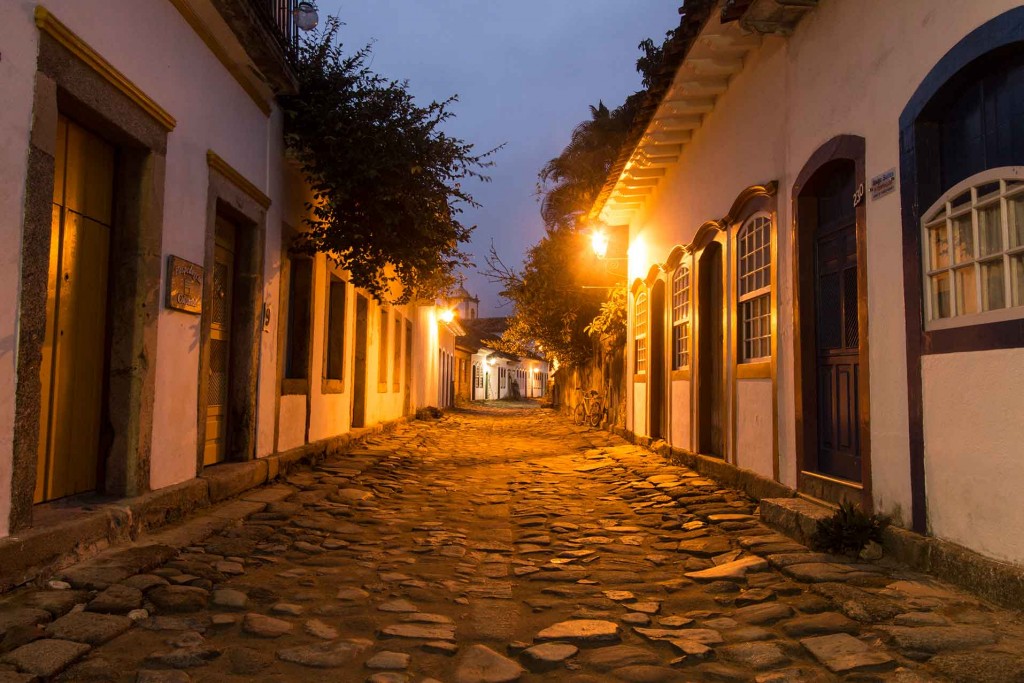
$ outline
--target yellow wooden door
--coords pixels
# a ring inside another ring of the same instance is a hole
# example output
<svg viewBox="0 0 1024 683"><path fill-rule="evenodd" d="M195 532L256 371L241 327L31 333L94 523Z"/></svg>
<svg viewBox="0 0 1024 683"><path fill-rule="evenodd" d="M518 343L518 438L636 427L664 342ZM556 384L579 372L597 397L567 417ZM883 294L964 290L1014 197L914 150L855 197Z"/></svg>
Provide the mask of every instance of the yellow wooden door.
<svg viewBox="0 0 1024 683"><path fill-rule="evenodd" d="M232 312L235 236L234 226L218 217L215 236L215 255L212 281L213 285L210 312L210 351L207 378L206 440L204 450L204 465L225 461L228 451L228 403L230 392L230 332Z"/></svg>
<svg viewBox="0 0 1024 683"><path fill-rule="evenodd" d="M58 122L47 309L41 369L41 407L40 438L35 495L36 503L95 489L98 480L100 430L104 400L104 382L107 342L107 285L113 204L114 147L62 116Z"/></svg>

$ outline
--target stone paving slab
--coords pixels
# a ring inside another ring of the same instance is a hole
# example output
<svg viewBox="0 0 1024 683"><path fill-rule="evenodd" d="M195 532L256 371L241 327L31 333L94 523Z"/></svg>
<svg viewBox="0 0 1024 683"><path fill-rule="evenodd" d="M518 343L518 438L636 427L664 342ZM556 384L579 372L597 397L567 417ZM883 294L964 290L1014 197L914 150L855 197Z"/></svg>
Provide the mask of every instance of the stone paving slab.
<svg viewBox="0 0 1024 683"><path fill-rule="evenodd" d="M859 564L814 552L760 524L756 504L742 494L608 434L578 427L536 406L504 404L453 412L436 422L405 424L311 470L293 471L285 479L119 550L66 570L49 586L4 596L0 605L0 682L40 680L152 683L260 681L464 681L668 681L740 680L761 683L840 680L1000 681L1024 674L1024 631L1017 615L891 563Z"/></svg>

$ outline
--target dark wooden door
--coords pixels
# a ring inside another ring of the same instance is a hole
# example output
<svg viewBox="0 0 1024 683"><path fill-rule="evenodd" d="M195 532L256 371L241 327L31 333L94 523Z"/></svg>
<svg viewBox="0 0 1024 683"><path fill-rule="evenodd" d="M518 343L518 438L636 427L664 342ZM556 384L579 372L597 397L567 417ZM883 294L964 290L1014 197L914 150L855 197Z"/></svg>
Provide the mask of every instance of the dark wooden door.
<svg viewBox="0 0 1024 683"><path fill-rule="evenodd" d="M356 294L356 303L355 348L352 407L352 427L365 427L367 368L368 320L368 300L361 295Z"/></svg>
<svg viewBox="0 0 1024 683"><path fill-rule="evenodd" d="M698 367L698 451L703 454L723 457L725 452L724 387L723 380L723 303L722 250L718 243L712 243L704 248L698 264L698 345L696 362Z"/></svg>
<svg viewBox="0 0 1024 683"><path fill-rule="evenodd" d="M235 268L236 226L218 216L215 227L215 253L212 283L213 290L207 314L210 318L210 347L206 381L207 403L203 465L211 465L226 460L229 452L228 424L229 418L229 398L231 394L231 381L230 364L232 343L231 337Z"/></svg>
<svg viewBox="0 0 1024 683"><path fill-rule="evenodd" d="M648 378L650 394L649 399L649 436L654 439L662 439L666 437L665 412L665 346L664 342L665 328L664 324L665 308L665 284L659 280L652 287L649 305L649 354L648 361L649 367Z"/></svg>
<svg viewBox="0 0 1024 683"><path fill-rule="evenodd" d="M817 222L814 247L816 376L817 380L817 463L819 472L853 481L861 481L861 460L859 438L859 333L857 244L854 196L854 172L852 164L845 164L835 168L821 186L817 199Z"/></svg>
<svg viewBox="0 0 1024 683"><path fill-rule="evenodd" d="M413 345L412 335L413 331L412 324L408 319L405 324L405 359L404 363L405 379L403 403L403 414L408 416L411 412L411 397Z"/></svg>

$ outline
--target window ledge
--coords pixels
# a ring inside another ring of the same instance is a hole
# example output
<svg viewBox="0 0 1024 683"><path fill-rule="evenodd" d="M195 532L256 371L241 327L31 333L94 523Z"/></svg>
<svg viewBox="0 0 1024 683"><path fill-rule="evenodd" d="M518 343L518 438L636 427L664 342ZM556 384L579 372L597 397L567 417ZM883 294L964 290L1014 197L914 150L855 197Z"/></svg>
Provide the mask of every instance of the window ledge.
<svg viewBox="0 0 1024 683"><path fill-rule="evenodd" d="M344 380L340 379L330 379L324 378L321 383L321 394L341 394L345 392Z"/></svg>
<svg viewBox="0 0 1024 683"><path fill-rule="evenodd" d="M991 323L1019 320L1024 320L1024 305L1006 308L933 320L928 322L925 327L926 332L973 326Z"/></svg>
<svg viewBox="0 0 1024 683"><path fill-rule="evenodd" d="M672 381L689 380L691 379L691 371L689 367L672 370L670 378Z"/></svg>
<svg viewBox="0 0 1024 683"><path fill-rule="evenodd" d="M290 379L286 378L282 380L281 389L281 395L306 395L308 392L309 384L307 379Z"/></svg>
<svg viewBox="0 0 1024 683"><path fill-rule="evenodd" d="M646 373L638 373L633 375L633 383L647 383L647 377Z"/></svg>
<svg viewBox="0 0 1024 683"><path fill-rule="evenodd" d="M753 362L739 364L736 369L737 379L771 379L771 364L770 360L762 360Z"/></svg>

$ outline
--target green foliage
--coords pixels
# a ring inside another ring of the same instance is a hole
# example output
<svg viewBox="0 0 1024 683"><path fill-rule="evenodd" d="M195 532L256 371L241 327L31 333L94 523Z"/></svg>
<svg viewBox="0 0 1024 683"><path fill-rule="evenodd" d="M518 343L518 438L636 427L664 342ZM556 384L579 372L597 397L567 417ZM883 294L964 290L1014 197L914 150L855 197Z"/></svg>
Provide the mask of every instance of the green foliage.
<svg viewBox="0 0 1024 683"><path fill-rule="evenodd" d="M639 43L638 48L643 54L637 60L636 65L637 71L642 75L642 82L645 89L650 89L659 75L666 55L666 48L668 44L675 36L679 29L674 29L666 32L664 40L659 46L652 39L648 38Z"/></svg>
<svg viewBox="0 0 1024 683"><path fill-rule="evenodd" d="M887 517L866 513L851 503L845 501L831 517L818 521L816 531L812 539L813 546L820 551L840 555L848 555L856 557L869 541L881 543L883 531L892 521Z"/></svg>
<svg viewBox="0 0 1024 683"><path fill-rule="evenodd" d="M444 133L441 126L453 116L449 108L456 97L420 107L408 91L408 83L385 79L368 68L369 47L346 56L336 36L341 23L332 16L323 29L301 44L296 65L300 93L282 98L287 149L298 162L314 194L306 228L294 246L297 251L327 253L351 274L353 284L368 290L381 301L391 298L403 303L413 297L432 297L453 282L452 270L469 262L460 245L468 241L472 229L458 220L464 206L477 206L462 184L467 179L489 180L481 171L491 165L490 153L476 154L472 145Z"/></svg>
<svg viewBox="0 0 1024 683"><path fill-rule="evenodd" d="M596 107L590 106L591 119L578 124L573 131L569 143L558 156L548 161L539 173L537 190L541 198L541 215L548 230L579 228L600 192L624 142L636 112L637 98L631 96L623 106L610 110L601 101Z"/></svg>
<svg viewBox="0 0 1024 683"><path fill-rule="evenodd" d="M620 345L625 342L627 319L627 294L625 286L619 286L612 290L608 298L601 306L598 314L585 329L586 333L593 337L603 337L611 339L611 345Z"/></svg>
<svg viewBox="0 0 1024 683"><path fill-rule="evenodd" d="M521 270L516 270L505 265L493 250L487 260L487 277L503 286L501 295L514 303L515 308L499 346L500 350L519 355L532 350L540 350L548 357L570 366L587 362L592 350L592 344L585 331L587 324L597 315L601 302L601 290L583 289L589 276L588 262L581 258L589 248L583 235L571 230L564 229L551 231L529 250Z"/></svg>

